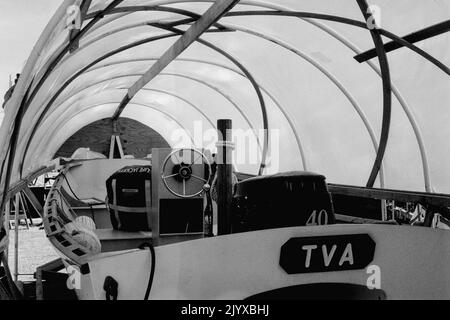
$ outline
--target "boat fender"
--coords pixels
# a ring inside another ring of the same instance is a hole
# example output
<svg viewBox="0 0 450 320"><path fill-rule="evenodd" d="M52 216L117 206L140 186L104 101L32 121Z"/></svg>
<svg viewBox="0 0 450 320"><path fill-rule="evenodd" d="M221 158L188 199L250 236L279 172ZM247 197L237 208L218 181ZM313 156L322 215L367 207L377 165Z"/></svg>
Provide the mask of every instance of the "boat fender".
<svg viewBox="0 0 450 320"><path fill-rule="evenodd" d="M85 227L90 230L96 230L96 225L93 219L87 216L78 216L75 220L75 222Z"/></svg>
<svg viewBox="0 0 450 320"><path fill-rule="evenodd" d="M94 232L94 231L83 225L77 222L71 222L65 225L65 230L77 243L86 248L93 254L97 254L101 252L101 243L98 237Z"/></svg>
<svg viewBox="0 0 450 320"><path fill-rule="evenodd" d="M107 276L105 279L104 283L103 288L106 294L106 300L111 301L109 300L116 301L118 297L118 283L115 279L110 276Z"/></svg>

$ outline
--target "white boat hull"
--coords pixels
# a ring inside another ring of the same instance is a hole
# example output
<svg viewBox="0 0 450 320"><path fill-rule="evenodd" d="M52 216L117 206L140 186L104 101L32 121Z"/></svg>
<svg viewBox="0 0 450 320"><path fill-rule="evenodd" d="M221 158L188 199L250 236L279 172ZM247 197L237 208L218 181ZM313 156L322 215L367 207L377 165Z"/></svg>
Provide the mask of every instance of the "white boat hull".
<svg viewBox="0 0 450 320"><path fill-rule="evenodd" d="M358 234L362 233L370 235L376 244L374 258L368 267L374 266L380 268L378 278L380 289L384 291L387 299L450 299L450 275L448 271L450 260L450 233L443 230L415 227L380 225L333 225L327 226L286 228L251 232L184 242L155 248L156 252L155 275L149 299L244 299L254 295L272 290L296 285L318 283L344 283L365 286L372 283L371 278L373 268L356 270L295 274L289 274L280 267L280 250L283 244L293 237L301 237ZM113 277L118 283L118 299L131 299L140 300L144 298L150 273L151 259L150 250L144 249L102 254L89 262L89 273L81 276L80 286L77 292L79 299L105 299L104 281L107 276ZM338 256L331 259L342 258Z"/></svg>

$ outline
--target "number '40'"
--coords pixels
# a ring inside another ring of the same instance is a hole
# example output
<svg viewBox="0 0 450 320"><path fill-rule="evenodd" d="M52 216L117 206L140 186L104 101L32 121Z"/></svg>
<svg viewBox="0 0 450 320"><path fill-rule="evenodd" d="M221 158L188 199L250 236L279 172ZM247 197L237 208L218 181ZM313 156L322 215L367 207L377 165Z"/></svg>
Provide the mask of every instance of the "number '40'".
<svg viewBox="0 0 450 320"><path fill-rule="evenodd" d="M326 210L324 209L322 209L317 215L317 210L314 210L308 219L306 223L306 226L325 225L329 224L328 223L328 214Z"/></svg>

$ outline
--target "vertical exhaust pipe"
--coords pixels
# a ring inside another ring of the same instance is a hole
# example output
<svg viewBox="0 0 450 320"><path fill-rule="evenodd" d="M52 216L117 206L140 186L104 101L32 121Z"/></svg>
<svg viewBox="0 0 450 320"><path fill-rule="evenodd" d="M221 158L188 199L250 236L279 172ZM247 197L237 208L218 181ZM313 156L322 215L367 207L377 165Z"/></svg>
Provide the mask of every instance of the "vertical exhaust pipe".
<svg viewBox="0 0 450 320"><path fill-rule="evenodd" d="M231 233L231 213L233 193L232 186L232 158L233 144L231 138L232 120L226 119L220 119L217 123L218 134L217 153L217 180L216 184L217 192L218 220L218 235L225 235Z"/></svg>

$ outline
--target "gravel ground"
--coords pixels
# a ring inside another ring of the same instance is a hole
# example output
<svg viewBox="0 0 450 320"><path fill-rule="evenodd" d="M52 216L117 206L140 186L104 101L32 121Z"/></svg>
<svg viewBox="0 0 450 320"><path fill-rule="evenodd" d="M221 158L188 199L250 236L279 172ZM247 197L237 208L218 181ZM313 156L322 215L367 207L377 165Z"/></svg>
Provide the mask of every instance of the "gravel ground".
<svg viewBox="0 0 450 320"><path fill-rule="evenodd" d="M24 225L20 225L19 230L19 249L18 254L19 268L18 266L19 274L19 280L25 281L29 281L33 280L33 274L37 267L58 258L58 256L47 238L44 230L42 230L38 227L30 227L29 231ZM10 238L9 249L9 263L12 274L14 272L14 243L15 235L14 226L12 226L9 237ZM40 221L34 219L34 223L39 223Z"/></svg>

